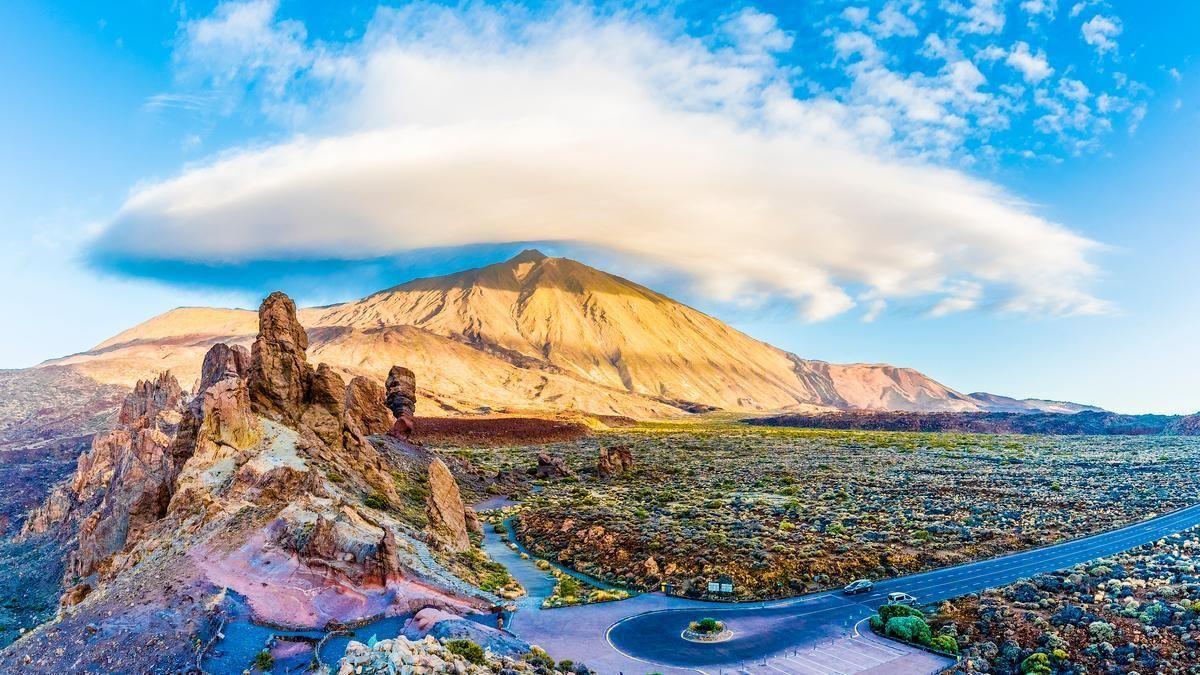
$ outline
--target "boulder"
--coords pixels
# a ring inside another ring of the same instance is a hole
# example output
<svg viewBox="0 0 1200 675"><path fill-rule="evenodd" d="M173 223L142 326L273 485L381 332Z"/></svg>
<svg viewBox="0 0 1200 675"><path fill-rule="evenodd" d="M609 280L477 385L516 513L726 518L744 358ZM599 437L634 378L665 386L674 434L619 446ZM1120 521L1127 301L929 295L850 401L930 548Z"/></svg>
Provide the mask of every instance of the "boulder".
<svg viewBox="0 0 1200 675"><path fill-rule="evenodd" d="M304 329L297 320L295 304L288 296L278 291L270 294L262 303L259 310L259 332L251 350L251 366L249 385L253 410L258 413L293 423L299 421L304 407L305 397L313 372L306 358L308 340Z"/></svg>
<svg viewBox="0 0 1200 675"><path fill-rule="evenodd" d="M65 608L76 605L83 601L93 590L91 585L85 582L81 582L72 586L65 591L60 599L60 606Z"/></svg>
<svg viewBox="0 0 1200 675"><path fill-rule="evenodd" d="M347 425L352 427L364 435L376 435L388 433L395 421L394 415L385 403L385 389L373 379L361 376L352 378L346 389L345 412Z"/></svg>
<svg viewBox="0 0 1200 675"><path fill-rule="evenodd" d="M430 532L447 551L458 552L467 550L470 546L468 527L467 510L463 503L458 485L445 463L439 458L435 458L428 467L429 489L427 500L427 510Z"/></svg>
<svg viewBox="0 0 1200 675"><path fill-rule="evenodd" d="M546 453L539 453L537 457L537 466L534 470L535 477L543 479L549 479L560 478L574 475L572 471L567 467L564 461L561 457L552 456Z"/></svg>
<svg viewBox="0 0 1200 675"><path fill-rule="evenodd" d="M628 473L634 469L634 462L630 449L626 446L616 446L611 448L601 447L599 451L599 456L597 466L597 472L601 477L610 478Z"/></svg>

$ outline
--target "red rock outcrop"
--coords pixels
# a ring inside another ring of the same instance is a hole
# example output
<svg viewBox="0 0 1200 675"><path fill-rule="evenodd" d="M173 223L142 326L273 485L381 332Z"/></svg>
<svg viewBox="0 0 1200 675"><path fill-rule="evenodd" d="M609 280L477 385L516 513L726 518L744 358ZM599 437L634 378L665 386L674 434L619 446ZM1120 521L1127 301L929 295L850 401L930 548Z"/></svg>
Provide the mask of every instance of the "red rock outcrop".
<svg viewBox="0 0 1200 675"><path fill-rule="evenodd" d="M427 469L430 489L427 499L427 513L429 521L429 531L445 549L454 552L466 551L471 546L468 530L467 509L463 504L460 491L456 481L446 465L440 458L434 458Z"/></svg>
<svg viewBox="0 0 1200 675"><path fill-rule="evenodd" d="M610 478L628 473L634 469L634 463L631 451L628 446L604 447L600 447L597 468L597 472L601 477Z"/></svg>

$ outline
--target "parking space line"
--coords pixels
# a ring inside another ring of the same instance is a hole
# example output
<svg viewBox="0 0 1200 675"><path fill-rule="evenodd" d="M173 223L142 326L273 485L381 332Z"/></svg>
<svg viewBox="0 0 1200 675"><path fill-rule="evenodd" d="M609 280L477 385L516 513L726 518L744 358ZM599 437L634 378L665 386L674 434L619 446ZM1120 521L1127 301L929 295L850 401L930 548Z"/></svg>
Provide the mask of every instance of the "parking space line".
<svg viewBox="0 0 1200 675"><path fill-rule="evenodd" d="M804 658L798 655L786 657L812 669L812 666L807 666L808 663L814 664L818 668L817 672L822 674L841 675L849 675L846 673L842 673L816 661Z"/></svg>

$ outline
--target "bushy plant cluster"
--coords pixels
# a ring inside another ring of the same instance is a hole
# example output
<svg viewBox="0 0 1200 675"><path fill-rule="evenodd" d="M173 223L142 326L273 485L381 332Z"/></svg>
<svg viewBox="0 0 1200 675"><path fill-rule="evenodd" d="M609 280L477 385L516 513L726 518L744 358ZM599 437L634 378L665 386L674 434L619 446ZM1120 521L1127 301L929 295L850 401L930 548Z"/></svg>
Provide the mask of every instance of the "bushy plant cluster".
<svg viewBox="0 0 1200 675"><path fill-rule="evenodd" d="M870 616L869 623L873 631L885 636L920 645L949 654L957 654L959 649L958 643L952 635L944 634L935 635L922 610L904 605L889 604L881 606L877 614Z"/></svg>

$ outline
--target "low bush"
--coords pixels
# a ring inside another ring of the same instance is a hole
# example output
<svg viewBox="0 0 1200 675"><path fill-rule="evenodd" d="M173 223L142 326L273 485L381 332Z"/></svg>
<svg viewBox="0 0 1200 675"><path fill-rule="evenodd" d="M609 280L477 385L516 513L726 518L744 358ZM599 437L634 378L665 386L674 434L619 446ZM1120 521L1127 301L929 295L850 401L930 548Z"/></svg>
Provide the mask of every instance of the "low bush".
<svg viewBox="0 0 1200 675"><path fill-rule="evenodd" d="M1025 659L1021 664L1020 668L1022 673L1041 675L1048 675L1054 671L1050 665L1050 658L1047 654L1040 652L1035 652Z"/></svg>
<svg viewBox="0 0 1200 675"><path fill-rule="evenodd" d="M275 660L269 650L264 649L256 655L252 663L252 667L255 669L265 673L269 672L274 668Z"/></svg>
<svg viewBox="0 0 1200 675"><path fill-rule="evenodd" d="M446 647L450 652L459 656L471 663L477 665L484 665L486 662L485 653L482 647L468 640L462 639L457 639L446 642Z"/></svg>
<svg viewBox="0 0 1200 675"><path fill-rule="evenodd" d="M928 646L934 649L953 654L957 654L959 649L958 644L954 637L947 635L938 635L933 637Z"/></svg>
<svg viewBox="0 0 1200 675"><path fill-rule="evenodd" d="M932 638L932 631L924 619L914 616L899 616L889 619L885 624L885 635L924 645L930 645Z"/></svg>

